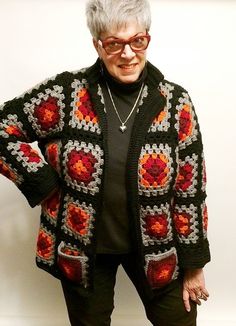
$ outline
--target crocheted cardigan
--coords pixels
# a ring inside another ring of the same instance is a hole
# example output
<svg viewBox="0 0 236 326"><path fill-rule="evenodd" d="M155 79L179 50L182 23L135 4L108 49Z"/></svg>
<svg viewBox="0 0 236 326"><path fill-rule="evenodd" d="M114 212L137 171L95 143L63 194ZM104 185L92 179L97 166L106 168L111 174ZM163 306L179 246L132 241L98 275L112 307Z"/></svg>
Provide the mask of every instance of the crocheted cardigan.
<svg viewBox="0 0 236 326"><path fill-rule="evenodd" d="M36 261L38 266L60 279L66 279L88 289L93 285L93 268L96 254L96 228L99 221L103 196L103 183L108 159L106 111L100 81L100 71L98 61L93 66L74 72L64 72L43 82L19 97L5 103L0 108L0 172L15 183L27 199L32 207L41 203L41 221L38 235ZM139 111L136 115L132 131L127 162L127 191L132 240L135 245L136 267L144 278L148 289L157 289L177 278L180 271L186 268L201 268L210 260L209 247L207 237L207 208L205 202L206 176L201 135L194 107L186 90L179 86L166 80L157 68L147 63L148 74L139 105ZM37 140L40 151L31 144Z"/></svg>

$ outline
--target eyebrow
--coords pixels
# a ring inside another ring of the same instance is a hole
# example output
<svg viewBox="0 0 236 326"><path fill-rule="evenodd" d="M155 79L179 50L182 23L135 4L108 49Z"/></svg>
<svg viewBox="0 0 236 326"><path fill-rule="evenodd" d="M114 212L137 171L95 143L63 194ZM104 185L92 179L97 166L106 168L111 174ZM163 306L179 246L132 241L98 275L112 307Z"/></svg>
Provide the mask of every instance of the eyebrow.
<svg viewBox="0 0 236 326"><path fill-rule="evenodd" d="M125 40L125 39L114 36L110 36L106 38L102 41L106 41L110 39L119 40ZM137 36L142 36L138 34L142 34L145 32L138 32L138 33L134 35L127 39L129 39Z"/></svg>

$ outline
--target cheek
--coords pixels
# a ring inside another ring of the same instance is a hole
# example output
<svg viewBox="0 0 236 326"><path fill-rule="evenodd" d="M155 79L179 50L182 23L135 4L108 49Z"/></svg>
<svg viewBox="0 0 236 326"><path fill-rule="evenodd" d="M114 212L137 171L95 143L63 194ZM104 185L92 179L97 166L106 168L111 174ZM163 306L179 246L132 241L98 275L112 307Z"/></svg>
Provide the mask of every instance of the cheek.
<svg viewBox="0 0 236 326"><path fill-rule="evenodd" d="M146 60L146 51L144 54L140 54L139 59L142 64L144 62L145 64Z"/></svg>
<svg viewBox="0 0 236 326"><path fill-rule="evenodd" d="M103 58L103 61L106 67L109 72L116 70L116 62L114 58L110 58L106 57L107 58Z"/></svg>
<svg viewBox="0 0 236 326"><path fill-rule="evenodd" d="M141 57L140 60L140 68L143 69L146 63L146 59L147 60L145 55Z"/></svg>

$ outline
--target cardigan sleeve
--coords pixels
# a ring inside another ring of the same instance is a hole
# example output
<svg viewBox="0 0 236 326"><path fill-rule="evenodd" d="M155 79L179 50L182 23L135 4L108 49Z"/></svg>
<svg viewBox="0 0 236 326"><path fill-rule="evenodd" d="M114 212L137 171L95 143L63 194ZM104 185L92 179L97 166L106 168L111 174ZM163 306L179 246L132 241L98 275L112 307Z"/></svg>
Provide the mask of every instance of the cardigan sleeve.
<svg viewBox="0 0 236 326"><path fill-rule="evenodd" d="M65 97L63 91L63 73L52 78L48 79L26 92L21 96L6 102L0 106L0 173L15 183L28 201L31 207L33 207L40 203L44 198L58 186L59 181L59 177L56 171L47 162L43 155L33 143L42 140L58 135L63 130L64 104Z"/></svg>
<svg viewBox="0 0 236 326"><path fill-rule="evenodd" d="M175 186L174 205L174 213L173 218L176 233L179 261L181 268L202 268L210 259L209 243L207 237L208 215L206 203L206 170L203 149L202 138L195 110L190 97L186 91L183 91L178 99L176 118L177 122L175 126L178 132L178 158L177 177Z"/></svg>

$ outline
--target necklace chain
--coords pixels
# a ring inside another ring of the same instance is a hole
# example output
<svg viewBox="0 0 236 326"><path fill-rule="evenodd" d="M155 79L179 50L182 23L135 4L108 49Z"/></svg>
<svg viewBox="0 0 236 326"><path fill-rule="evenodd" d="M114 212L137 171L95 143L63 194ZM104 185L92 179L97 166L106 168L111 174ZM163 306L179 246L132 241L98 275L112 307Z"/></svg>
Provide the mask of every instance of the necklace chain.
<svg viewBox="0 0 236 326"><path fill-rule="evenodd" d="M140 89L139 93L132 108L130 112L125 120L126 121L122 121L122 120L117 109L113 99L111 91L107 82L106 81L106 86L112 103L114 110L121 124L119 128L121 132L125 132L125 131L127 128L126 124L129 119L131 116L137 105L143 89L144 85L144 83L142 83L142 85Z"/></svg>

